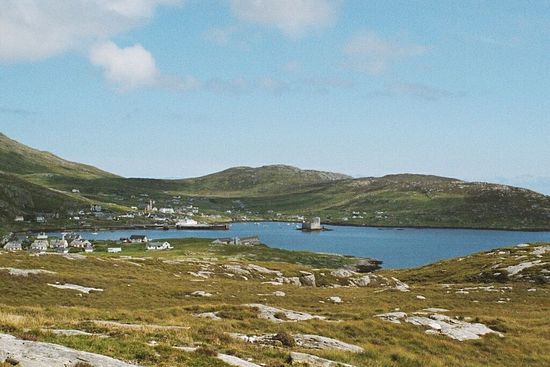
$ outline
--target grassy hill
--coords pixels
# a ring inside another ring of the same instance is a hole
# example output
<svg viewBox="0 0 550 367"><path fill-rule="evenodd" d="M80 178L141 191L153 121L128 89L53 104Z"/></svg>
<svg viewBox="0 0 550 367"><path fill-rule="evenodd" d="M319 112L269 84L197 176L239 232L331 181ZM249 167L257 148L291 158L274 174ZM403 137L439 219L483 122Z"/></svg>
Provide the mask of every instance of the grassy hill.
<svg viewBox="0 0 550 367"><path fill-rule="evenodd" d="M92 166L68 161L58 157L48 152L40 151L21 144L0 133L0 170L5 172L22 175L38 175L43 174L85 178L89 179L105 177L116 177L116 175L103 171Z"/></svg>
<svg viewBox="0 0 550 367"><path fill-rule="evenodd" d="M49 213L55 210L54 212L62 212L77 208L83 205L84 200L67 194L49 189L42 186L31 183L16 175L4 173L0 173L0 219L8 220L17 215L29 215L33 213Z"/></svg>
<svg viewBox="0 0 550 367"><path fill-rule="evenodd" d="M200 194L213 194L230 196L246 194L249 195L258 195L278 193L284 193L289 191L295 191L313 184L332 182L345 179L351 179L351 177L346 175L336 173L310 170L302 170L295 167L284 165L272 165L257 168L247 167L235 167L220 172L197 178L187 179L178 181L182 184L182 189L191 193Z"/></svg>
<svg viewBox="0 0 550 367"><path fill-rule="evenodd" d="M28 201L8 200L5 192L1 214L30 213L36 210L53 212L82 203L96 202L123 211L132 206L141 206L150 199L156 200L158 206L174 206L173 197L181 198L181 205L191 202L200 208L201 212L212 214L230 212L235 221L244 218L285 220L297 215L320 216L324 222L361 225L493 228L498 229L550 229L550 197L526 189L487 183L461 181L457 179L426 175L404 174L380 177L354 178L336 173L299 169L291 166L277 165L258 167L236 167L202 177L176 180L163 180L120 177L89 166L66 161L51 154L32 149L0 135L0 170L6 172L3 181L11 187L23 186L38 197L42 191L45 198L56 197L39 206L27 205ZM73 188L79 189L81 193L71 194Z"/></svg>
<svg viewBox="0 0 550 367"><path fill-rule="evenodd" d="M455 259L450 259L416 269L382 270L367 274L350 273L336 276L335 271L354 259L335 256L271 249L264 246L216 246L203 239L170 240L174 250L156 252L146 251L143 245L124 246L121 254L109 254L104 249L114 244L95 241L96 253L82 255L78 254L32 256L27 253L4 253L0 258L0 334L10 334L29 342L42 341L109 356L144 366L229 367L216 357L219 352L269 367L284 367L298 364L290 361L294 352L299 352L358 367L413 367L546 366L550 364L548 328L550 305L549 300L550 244L535 244L524 247L502 248ZM413 323L423 317L433 323L446 316L455 322L480 323L495 331L475 339L458 341L439 331ZM298 344L296 339L303 334L327 337L362 348L360 352L314 347ZM233 337L234 333L249 335L278 334L271 346L249 342ZM278 277L301 277L304 273L315 276L316 286L301 284L275 284ZM376 315L395 311L403 312L413 319L393 324ZM321 318L290 322L284 310L304 312ZM251 304L280 308L273 319L265 319ZM96 288L89 293L56 287L66 284ZM509 270L528 261L534 264L517 272ZM355 286L354 279L366 276L370 282ZM331 301L331 297L339 297L341 302Z"/></svg>

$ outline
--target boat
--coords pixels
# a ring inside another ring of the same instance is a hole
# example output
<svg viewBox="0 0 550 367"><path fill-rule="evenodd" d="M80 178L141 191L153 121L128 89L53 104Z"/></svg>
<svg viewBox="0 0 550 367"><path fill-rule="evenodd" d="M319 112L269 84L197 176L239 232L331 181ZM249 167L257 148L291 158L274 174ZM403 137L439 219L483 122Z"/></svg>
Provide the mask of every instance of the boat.
<svg viewBox="0 0 550 367"><path fill-rule="evenodd" d="M184 218L186 219L181 220L176 223L176 229L183 230L229 230L229 224L221 223L200 223L195 220L188 218Z"/></svg>

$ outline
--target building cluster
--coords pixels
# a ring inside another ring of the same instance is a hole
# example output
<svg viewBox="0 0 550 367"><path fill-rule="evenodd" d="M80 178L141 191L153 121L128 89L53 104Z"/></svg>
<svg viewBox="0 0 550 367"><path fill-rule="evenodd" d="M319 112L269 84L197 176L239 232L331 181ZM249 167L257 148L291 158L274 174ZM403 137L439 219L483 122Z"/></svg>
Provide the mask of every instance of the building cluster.
<svg viewBox="0 0 550 367"><path fill-rule="evenodd" d="M24 236L11 236L3 241L3 249L7 251L20 251L27 250L32 253L44 253L48 252L69 253L69 249L75 249L72 251L94 252L94 245L89 241L76 234L62 234L62 238L48 238L48 234L41 233L31 238ZM133 235L128 238L121 239L118 243L137 244L144 244L146 250L168 250L174 247L167 241L150 241L146 235ZM117 247L107 247L107 253L117 253L122 251L122 246Z"/></svg>
<svg viewBox="0 0 550 367"><path fill-rule="evenodd" d="M231 237L223 238L219 238L217 239L212 242L213 244L230 245L239 245L250 246L257 245L261 244L259 237L255 236L251 236L247 237L240 237L242 238L237 237L229 238Z"/></svg>
<svg viewBox="0 0 550 367"><path fill-rule="evenodd" d="M44 253L48 251L63 253L68 253L70 248L80 249L85 252L93 252L94 248L91 242L82 238L80 235L72 235L70 236L62 235L61 239L57 238L53 238L49 239L45 233L39 233L32 241L26 236L22 236L11 238L3 246L4 250L11 251L22 251L26 249L34 253Z"/></svg>

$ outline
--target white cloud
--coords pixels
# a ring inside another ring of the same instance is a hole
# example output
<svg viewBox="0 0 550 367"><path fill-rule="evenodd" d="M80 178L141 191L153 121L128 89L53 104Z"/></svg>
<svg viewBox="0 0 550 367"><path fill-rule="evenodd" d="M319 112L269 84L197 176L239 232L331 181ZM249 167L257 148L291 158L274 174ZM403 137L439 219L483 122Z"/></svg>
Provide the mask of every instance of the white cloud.
<svg viewBox="0 0 550 367"><path fill-rule="evenodd" d="M276 27L286 35L292 38L298 38L302 36L309 30L324 27L333 23L336 17L338 10L340 1L336 0L231 0L231 9L234 15L238 18L245 21Z"/></svg>
<svg viewBox="0 0 550 367"><path fill-rule="evenodd" d="M373 31L361 32L352 37L347 43L344 48L344 52L348 57L347 65L355 69L373 74L379 74L384 72L393 64L401 60L416 56L422 55L427 51L427 47L421 45L401 43L383 38Z"/></svg>
<svg viewBox="0 0 550 367"><path fill-rule="evenodd" d="M155 60L149 51L138 44L130 47L120 48L112 42L106 42L92 47L90 54L90 61L95 65L103 68L106 79L115 84L123 90L146 86L154 86L160 84L160 73L156 67Z"/></svg>
<svg viewBox="0 0 550 367"><path fill-rule="evenodd" d="M106 39L119 33L124 32L140 24L152 16L157 6L179 4L181 0L25 0L2 0L0 15L0 61L13 62L23 60L35 60L49 57L71 49L84 48L88 45L100 39Z"/></svg>

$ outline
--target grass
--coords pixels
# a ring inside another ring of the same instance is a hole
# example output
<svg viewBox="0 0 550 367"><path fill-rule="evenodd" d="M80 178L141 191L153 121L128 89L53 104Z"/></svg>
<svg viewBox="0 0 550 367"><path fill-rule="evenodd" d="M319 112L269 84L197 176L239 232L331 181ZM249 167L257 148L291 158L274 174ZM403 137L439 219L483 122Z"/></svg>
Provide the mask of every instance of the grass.
<svg viewBox="0 0 550 367"><path fill-rule="evenodd" d="M0 254L0 267L41 268L57 273L16 277L0 270L0 331L22 337L62 344L74 348L103 354L149 366L226 366L213 356L219 352L250 358L269 367L286 367L290 350L302 351L357 366L517 366L521 365L542 366L550 364L550 336L548 332L550 301L548 284L531 282L541 269L526 269L524 278L495 280L482 275L495 264L509 265L517 262L516 256L524 256L524 249L514 248L505 256L482 253L459 259L447 260L416 269L377 271L380 275L397 277L410 285L413 291L406 293L376 287L356 288L298 287L290 285L276 286L263 283L274 276L254 273L244 278L226 276L222 265L252 263L281 271L288 277L305 270L314 273L321 284L332 285L336 280L330 276L330 270L353 260L336 256L297 253L260 246L212 246L207 239L171 240L176 249L164 252L146 252L138 245L125 247L121 254L93 253L79 260L56 255L34 256L21 253ZM422 328L408 324L395 325L375 318L375 314L392 311L397 308L407 312L417 311L426 307L442 307L450 310L449 315L474 318L504 333L504 339L490 334L476 341L458 342L445 337L425 334ZM326 316L329 321L316 320L278 324L257 318L254 310L243 305L249 303L259 303ZM291 336L296 333L319 334L362 346L366 352L355 354L331 350L309 350L295 346ZM282 347L268 348L237 341L227 335L234 332L247 334L272 333L279 335ZM46 285L53 282L70 283L105 289L82 295L75 291L57 289ZM109 336L59 336L47 330L56 328L77 329ZM467 294L454 293L457 289L490 285L512 287L502 292L471 291ZM188 272L196 272L206 267L214 273L209 279L195 278ZM197 318L192 315L203 312L217 312L222 321ZM125 324L144 325L137 329L115 324L98 324L92 320L110 320ZM195 353L183 352L173 346L201 346ZM213 297L191 297L191 292L204 289ZM344 302L335 305L326 300L331 296L340 296ZM285 291L286 297L269 296L275 290ZM185 327L177 329L162 328L156 325ZM511 299L505 303L497 303L503 297ZM442 287L443 283L454 283L450 288ZM541 260L550 262L548 252ZM418 300L415 295L424 295L426 300ZM527 292L534 287L537 292Z"/></svg>

